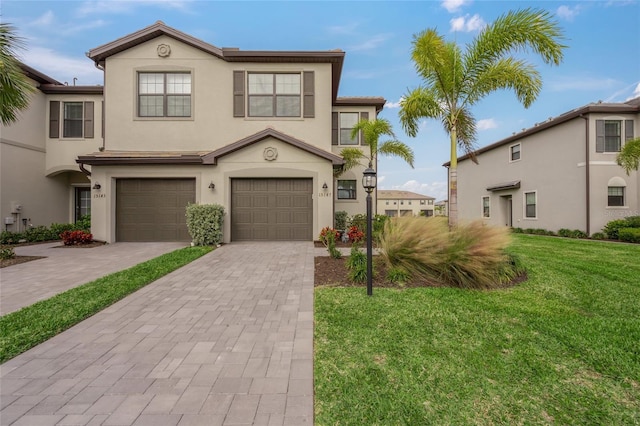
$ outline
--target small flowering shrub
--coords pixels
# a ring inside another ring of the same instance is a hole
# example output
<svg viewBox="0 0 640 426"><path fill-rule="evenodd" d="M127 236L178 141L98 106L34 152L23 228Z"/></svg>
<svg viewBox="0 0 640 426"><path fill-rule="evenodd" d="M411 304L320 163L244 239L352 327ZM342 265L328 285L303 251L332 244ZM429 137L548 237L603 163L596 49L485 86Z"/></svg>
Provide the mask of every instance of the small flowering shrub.
<svg viewBox="0 0 640 426"><path fill-rule="evenodd" d="M333 240L334 242L340 239L340 235L339 231L333 228L329 227L326 227L321 230L319 237L319 240L326 246L328 245L329 241L329 234L333 234Z"/></svg>
<svg viewBox="0 0 640 426"><path fill-rule="evenodd" d="M15 253L13 247L7 246L0 246L0 259L2 260L6 260L11 259L15 257Z"/></svg>
<svg viewBox="0 0 640 426"><path fill-rule="evenodd" d="M363 231L362 231L356 226L351 226L349 229L347 234L350 242L355 243L357 243L363 240L365 235Z"/></svg>
<svg viewBox="0 0 640 426"><path fill-rule="evenodd" d="M65 231L59 235L62 239L65 246L74 245L87 244L92 242L93 238L92 234L79 230L73 231Z"/></svg>

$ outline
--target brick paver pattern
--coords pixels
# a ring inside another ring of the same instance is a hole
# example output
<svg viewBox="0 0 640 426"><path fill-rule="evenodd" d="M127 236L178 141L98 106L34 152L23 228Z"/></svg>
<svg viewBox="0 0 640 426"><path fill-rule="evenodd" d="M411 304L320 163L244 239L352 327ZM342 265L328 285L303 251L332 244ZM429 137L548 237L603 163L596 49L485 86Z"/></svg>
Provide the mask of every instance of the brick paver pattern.
<svg viewBox="0 0 640 426"><path fill-rule="evenodd" d="M58 425L300 425L313 423L313 259L315 251L311 242L234 243L224 246L151 284L63 333L0 366L0 425Z"/></svg>

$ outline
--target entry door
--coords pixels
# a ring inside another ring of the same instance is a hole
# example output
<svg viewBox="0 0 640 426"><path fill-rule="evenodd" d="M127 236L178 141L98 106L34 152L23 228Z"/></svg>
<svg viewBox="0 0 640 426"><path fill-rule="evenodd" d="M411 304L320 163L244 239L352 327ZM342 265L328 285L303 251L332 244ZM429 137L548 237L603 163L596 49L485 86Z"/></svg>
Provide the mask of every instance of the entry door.
<svg viewBox="0 0 640 426"><path fill-rule="evenodd" d="M505 216L505 225L511 227L513 226L512 202L512 196L510 195L508 196L501 196L501 200L503 205Z"/></svg>
<svg viewBox="0 0 640 426"><path fill-rule="evenodd" d="M82 217L91 213L91 189L88 187L75 187L75 204L74 221L78 222Z"/></svg>

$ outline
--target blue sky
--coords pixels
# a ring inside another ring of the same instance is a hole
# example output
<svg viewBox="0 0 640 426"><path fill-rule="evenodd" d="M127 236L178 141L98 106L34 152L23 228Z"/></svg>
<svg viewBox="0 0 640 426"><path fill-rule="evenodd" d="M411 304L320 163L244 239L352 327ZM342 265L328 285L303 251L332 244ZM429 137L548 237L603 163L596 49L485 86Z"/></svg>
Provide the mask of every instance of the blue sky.
<svg viewBox="0 0 640 426"><path fill-rule="evenodd" d="M398 119L398 103L403 94L421 84L410 58L412 35L428 28L436 28L440 33L464 46L488 23L510 10L532 7L544 9L554 14L565 34L567 47L563 63L557 67L546 66L536 57L528 58L539 67L545 85L538 99L528 110L521 106L512 92L502 91L491 95L475 106L473 112L478 122L478 147L488 145L536 123L592 102L602 101L621 102L640 95L640 2L625 0L597 1L488 1L453 0L431 1L238 1L143 0L131 1L28 1L2 0L0 13L2 21L13 24L27 43L27 50L20 55L25 63L58 80L72 84L74 77L79 85L102 84L102 75L86 57L85 52L161 20L166 24L219 47L237 47L243 50L318 50L343 49L346 53L339 96L383 96L388 102L380 116L391 120L399 139L413 148L416 156L415 169L396 159L381 158L379 164L379 188L409 190L442 199L446 198L446 169L441 165L448 160L448 138L437 121L424 121L416 138L410 138L403 132Z"/></svg>

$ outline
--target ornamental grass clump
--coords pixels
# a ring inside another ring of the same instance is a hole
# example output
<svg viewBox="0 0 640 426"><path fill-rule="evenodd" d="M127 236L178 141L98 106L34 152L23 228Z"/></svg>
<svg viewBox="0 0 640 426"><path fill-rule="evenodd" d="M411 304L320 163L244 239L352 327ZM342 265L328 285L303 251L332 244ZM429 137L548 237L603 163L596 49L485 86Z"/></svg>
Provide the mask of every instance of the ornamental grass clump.
<svg viewBox="0 0 640 426"><path fill-rule="evenodd" d="M510 235L507 229L488 226L479 221L458 225L450 230L445 218L401 217L388 221L380 241L381 256L388 268L398 268L407 272L413 277L430 283L465 288L487 289L502 286L510 282L521 272L515 261L504 251L510 242Z"/></svg>

